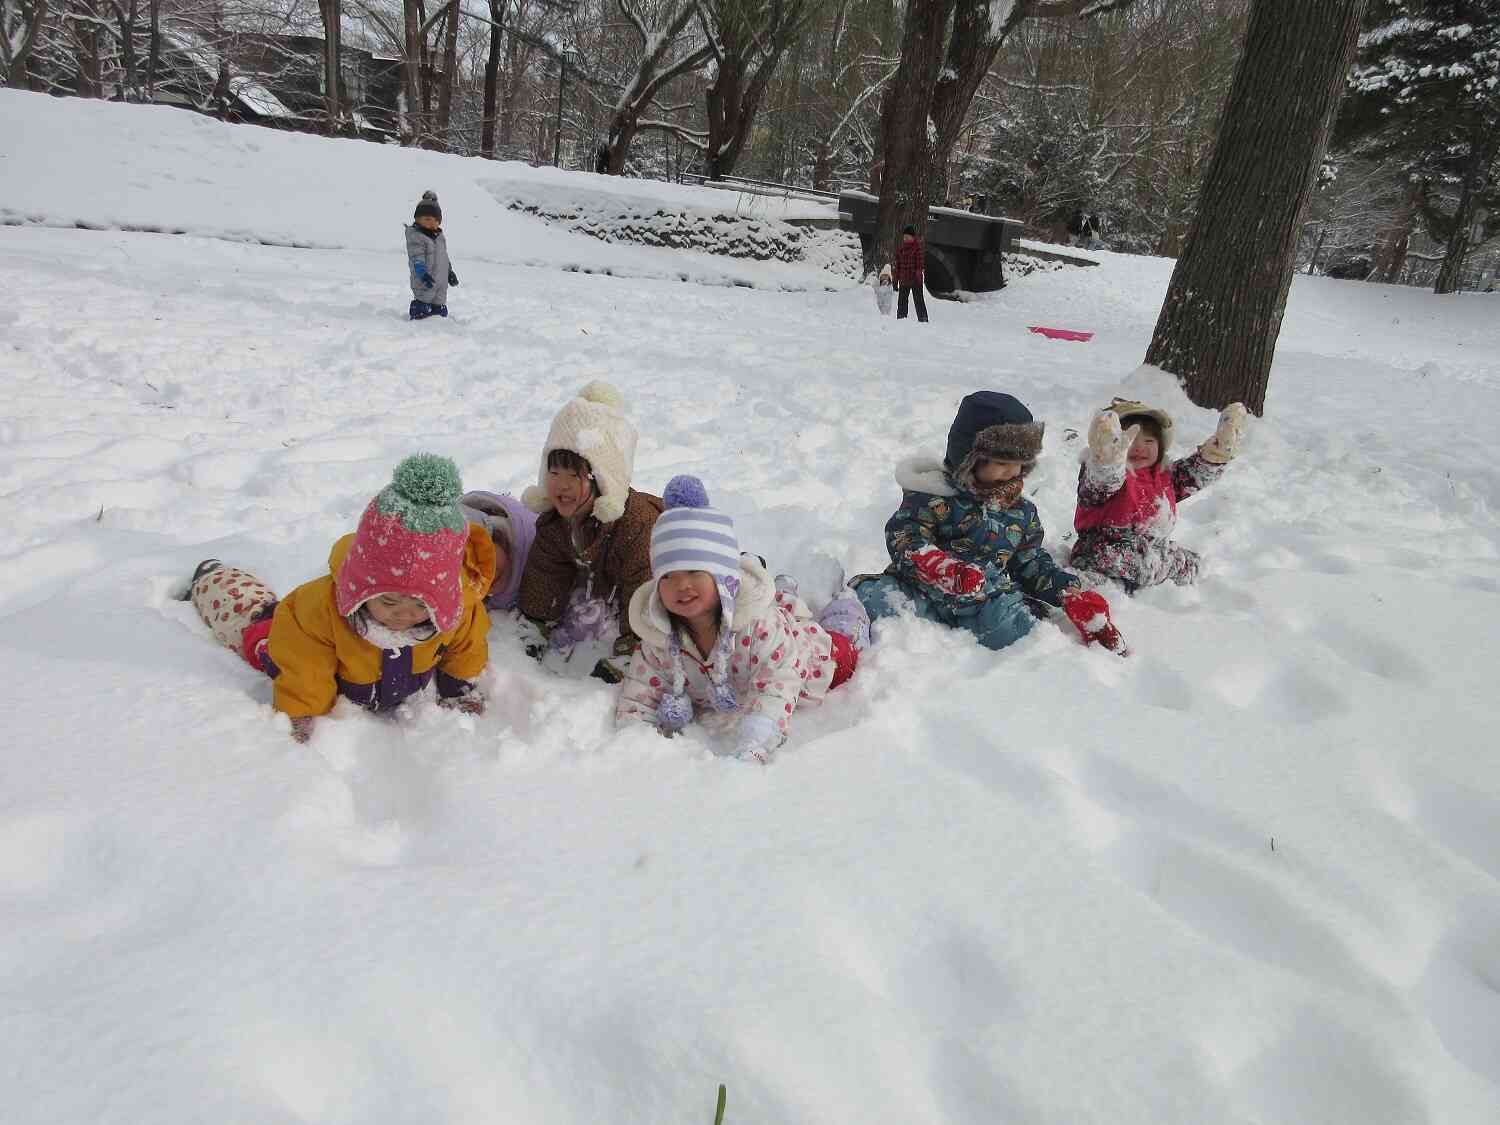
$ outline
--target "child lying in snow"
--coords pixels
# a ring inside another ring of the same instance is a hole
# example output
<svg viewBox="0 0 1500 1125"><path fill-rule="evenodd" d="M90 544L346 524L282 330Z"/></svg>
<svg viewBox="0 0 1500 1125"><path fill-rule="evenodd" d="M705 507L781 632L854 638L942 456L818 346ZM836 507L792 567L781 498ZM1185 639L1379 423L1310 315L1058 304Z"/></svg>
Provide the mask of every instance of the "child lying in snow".
<svg viewBox="0 0 1500 1125"><path fill-rule="evenodd" d="M537 485L525 489L521 501L538 516L532 547L523 567L517 603L521 613L548 630L554 646L567 646L600 637L617 611L621 636L615 655L627 655L637 643L627 616L631 598L650 577L650 531L661 510L661 499L630 488L638 432L623 413L620 393L608 384L594 381L563 407L555 418L541 456Z"/></svg>
<svg viewBox="0 0 1500 1125"><path fill-rule="evenodd" d="M399 463L388 486L368 504L354 533L337 540L330 554L328 575L304 584L281 600L253 575L206 559L196 570L187 596L217 639L274 680L273 706L290 717L293 737L303 743L310 737L314 717L330 712L339 693L370 710L391 710L436 677L440 703L475 715L483 712L483 699L472 684L488 663L488 619L483 603L495 572L495 550L488 530L468 522L458 504L461 488L456 467L446 458L418 454Z"/></svg>
<svg viewBox="0 0 1500 1125"><path fill-rule="evenodd" d="M1075 528L1080 532L1069 561L1074 568L1121 581L1128 592L1170 580L1180 586L1195 582L1201 570L1201 556L1171 542L1177 502L1191 496L1218 479L1237 452L1246 416L1245 406L1234 402L1221 413L1217 430L1194 454L1178 462L1168 462L1173 426L1168 412L1141 402L1118 399L1095 416L1089 428L1088 448L1079 472Z"/></svg>
<svg viewBox="0 0 1500 1125"><path fill-rule="evenodd" d="M819 702L829 690L847 681L855 669L857 654L868 640L869 620L857 598L843 587L815 622L792 581L783 575L773 584L759 559L739 552L732 518L711 508L701 482L693 476L678 476L668 483L663 497L666 508L651 531L651 579L630 599L630 620L642 642L622 686L617 709L618 722L645 721L669 736L684 728L699 711L726 716L739 715L735 750L740 757L764 761L786 736L791 715L800 702Z"/></svg>
<svg viewBox="0 0 1500 1125"><path fill-rule="evenodd" d="M470 523L482 526L489 532L495 551L495 567L493 580L484 604L488 610L511 610L517 607L522 576L536 533L537 516L511 495L482 491L471 491L463 495L460 505Z"/></svg>
<svg viewBox="0 0 1500 1125"><path fill-rule="evenodd" d="M1086 641L1125 655L1125 644L1110 619L1107 602L1099 593L1082 590L1079 578L1058 567L1042 545L1044 535L1035 506L1021 494L1024 480L1040 453L1043 427L1015 397L997 392L977 392L966 396L950 429L945 459L909 458L897 466L896 477L904 492L901 506L886 525L886 544L892 561L885 574L857 580L856 592L873 619L893 615L907 599L918 616L972 632L984 647L1000 650L1027 634L1035 623L1026 598L1062 608Z"/></svg>

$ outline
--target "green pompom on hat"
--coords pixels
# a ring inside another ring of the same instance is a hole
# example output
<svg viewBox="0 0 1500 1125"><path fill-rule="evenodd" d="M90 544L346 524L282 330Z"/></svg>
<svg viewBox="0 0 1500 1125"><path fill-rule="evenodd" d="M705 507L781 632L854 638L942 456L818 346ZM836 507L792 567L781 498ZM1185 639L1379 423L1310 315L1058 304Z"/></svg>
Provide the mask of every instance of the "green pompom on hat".
<svg viewBox="0 0 1500 1125"><path fill-rule="evenodd" d="M467 520L459 504L463 491L459 470L451 459L439 455L423 453L407 456L394 470L392 482L375 497L380 514L397 516L407 531L429 533L443 529L462 532L466 529Z"/></svg>

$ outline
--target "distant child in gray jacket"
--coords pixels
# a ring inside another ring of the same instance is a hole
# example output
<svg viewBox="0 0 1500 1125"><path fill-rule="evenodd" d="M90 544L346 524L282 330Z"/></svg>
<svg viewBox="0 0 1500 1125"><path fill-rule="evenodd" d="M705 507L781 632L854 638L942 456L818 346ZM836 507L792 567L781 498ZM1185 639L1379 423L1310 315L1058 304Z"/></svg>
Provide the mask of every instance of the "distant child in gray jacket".
<svg viewBox="0 0 1500 1125"><path fill-rule="evenodd" d="M405 228L405 238L410 270L410 282L413 296L409 311L410 320L421 320L433 315L448 317L446 298L448 288L459 286L458 278L451 268L444 234L441 229L442 214L436 194L430 190L424 192L421 201L416 205L413 224Z"/></svg>

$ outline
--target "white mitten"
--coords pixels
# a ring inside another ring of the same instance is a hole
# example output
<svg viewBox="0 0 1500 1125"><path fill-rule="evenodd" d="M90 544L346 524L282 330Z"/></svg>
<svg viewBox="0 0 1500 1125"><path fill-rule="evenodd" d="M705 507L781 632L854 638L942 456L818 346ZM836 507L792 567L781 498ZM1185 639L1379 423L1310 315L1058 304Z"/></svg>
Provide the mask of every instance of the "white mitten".
<svg viewBox="0 0 1500 1125"><path fill-rule="evenodd" d="M765 762L782 739L775 722L767 716L757 713L744 716L739 725L736 743L736 756L742 760L754 760Z"/></svg>
<svg viewBox="0 0 1500 1125"><path fill-rule="evenodd" d="M1221 412L1215 433L1199 447L1199 452L1204 460L1214 464L1226 464L1236 456L1247 416L1246 408L1242 403L1236 402L1231 404Z"/></svg>
<svg viewBox="0 0 1500 1125"><path fill-rule="evenodd" d="M1091 461L1099 467L1115 467L1124 464L1133 443L1140 430L1138 423L1122 433L1119 416L1111 410L1104 410L1096 414L1089 427L1088 440Z"/></svg>

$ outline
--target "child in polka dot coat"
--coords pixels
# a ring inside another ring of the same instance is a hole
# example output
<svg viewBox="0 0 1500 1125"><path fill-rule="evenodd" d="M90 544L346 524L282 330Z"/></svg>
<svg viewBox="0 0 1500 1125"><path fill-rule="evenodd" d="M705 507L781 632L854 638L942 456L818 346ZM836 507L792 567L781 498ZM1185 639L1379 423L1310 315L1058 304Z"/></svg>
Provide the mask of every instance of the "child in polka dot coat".
<svg viewBox="0 0 1500 1125"><path fill-rule="evenodd" d="M700 480L682 475L669 482L662 498L666 508L653 527L651 538L652 577L630 599L630 622L642 644L621 687L616 717L621 724L644 721L670 737L700 715L714 726L730 728L737 757L765 761L785 738L796 707L817 701L849 679L869 635L869 619L858 599L845 586L815 620L798 595L795 583L783 575L773 583L760 559L740 554L731 517L710 507Z"/></svg>

